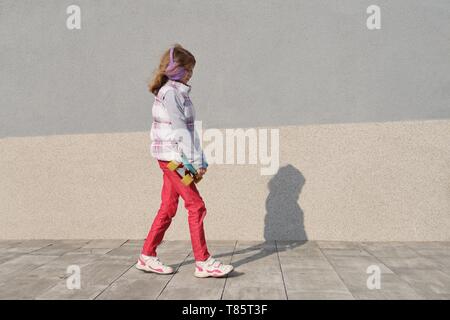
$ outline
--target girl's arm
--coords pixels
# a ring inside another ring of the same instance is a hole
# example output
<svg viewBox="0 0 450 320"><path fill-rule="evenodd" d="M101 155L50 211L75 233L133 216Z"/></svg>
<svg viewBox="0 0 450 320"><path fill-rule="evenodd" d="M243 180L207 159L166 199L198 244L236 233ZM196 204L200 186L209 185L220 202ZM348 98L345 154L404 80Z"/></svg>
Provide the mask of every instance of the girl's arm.
<svg viewBox="0 0 450 320"><path fill-rule="evenodd" d="M182 101L180 99L175 91L176 90L168 90L163 97L164 105L168 111L172 126L174 137L178 145L178 149L196 169L202 168L206 168L208 165L203 152L200 146L200 140L194 128L194 118L187 119ZM188 119L190 123L188 125Z"/></svg>

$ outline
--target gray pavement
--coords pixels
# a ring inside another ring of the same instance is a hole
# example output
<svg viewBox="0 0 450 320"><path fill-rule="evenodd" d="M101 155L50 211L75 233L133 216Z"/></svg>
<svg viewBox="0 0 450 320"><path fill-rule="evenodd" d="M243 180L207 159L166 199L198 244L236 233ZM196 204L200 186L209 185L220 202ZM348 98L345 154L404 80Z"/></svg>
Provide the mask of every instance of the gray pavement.
<svg viewBox="0 0 450 320"><path fill-rule="evenodd" d="M189 241L164 241L157 250L161 260L174 267L177 271L171 275L160 275L152 273L145 273L133 267L142 245L143 240L0 240L0 299L226 299L391 299L450 299L450 242L346 242L324 241L209 241L209 251L217 258L236 267L227 278L212 279L198 279L193 276L193 257ZM68 266L76 266L80 272L80 288L68 289L68 283L74 285L74 273L68 270ZM368 284L380 283L380 288L368 288Z"/></svg>

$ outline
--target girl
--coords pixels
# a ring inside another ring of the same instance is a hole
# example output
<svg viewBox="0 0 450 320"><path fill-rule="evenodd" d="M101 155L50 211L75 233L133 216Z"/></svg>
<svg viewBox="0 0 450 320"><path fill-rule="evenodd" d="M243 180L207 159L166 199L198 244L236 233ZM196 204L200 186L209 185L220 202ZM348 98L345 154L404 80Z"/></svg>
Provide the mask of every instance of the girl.
<svg viewBox="0 0 450 320"><path fill-rule="evenodd" d="M207 248L203 226L203 220L206 214L205 204L194 183L186 186L181 182L181 178L178 173L167 168L167 164L172 160L180 162L183 155L194 167L201 177L206 173L208 165L200 146L198 136L194 129L195 111L189 96L192 87L187 84L191 77L196 61L193 55L179 44L176 44L163 54L159 67L154 78L149 85L149 89L155 96L152 112L153 120L150 134L152 142L151 147L151 155L156 158L163 173L163 183L161 195L162 202L144 244L136 266L139 270L164 274L173 273L173 268L162 263L156 254L156 250L176 213L179 197L183 199L187 210L191 241L195 260L195 267L194 276L199 277L222 277L233 271L233 266L224 264L210 255Z"/></svg>

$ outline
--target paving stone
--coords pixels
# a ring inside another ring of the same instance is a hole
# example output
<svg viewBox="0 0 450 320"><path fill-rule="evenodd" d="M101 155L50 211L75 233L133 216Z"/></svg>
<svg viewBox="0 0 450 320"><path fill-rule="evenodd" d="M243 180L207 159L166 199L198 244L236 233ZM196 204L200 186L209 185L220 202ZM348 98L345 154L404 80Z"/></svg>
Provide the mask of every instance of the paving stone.
<svg viewBox="0 0 450 320"><path fill-rule="evenodd" d="M113 258L106 255L93 254L87 253L79 253L69 252L65 254L60 256L43 266L44 267L55 264L74 265L84 265L92 263L96 261L111 261Z"/></svg>
<svg viewBox="0 0 450 320"><path fill-rule="evenodd" d="M443 272L439 270L431 269L416 269L406 268L396 270L396 274L402 279L408 283L420 294L424 296L428 299L436 295L450 295L450 276Z"/></svg>
<svg viewBox="0 0 450 320"><path fill-rule="evenodd" d="M368 252L361 248L347 249L337 249L335 248L331 249L327 249L325 248L320 250L327 256L344 256L348 257L361 256L371 256Z"/></svg>
<svg viewBox="0 0 450 320"><path fill-rule="evenodd" d="M371 247L378 247L382 248L393 247L403 247L403 248L412 242L398 241L362 241L360 242L355 242L357 243L362 247L370 246Z"/></svg>
<svg viewBox="0 0 450 320"><path fill-rule="evenodd" d="M28 300L33 299L41 293L49 289L57 284L59 280L54 278L45 278L32 276L22 275L23 276L16 277L9 280L0 285L0 299L9 299L17 300L21 299Z"/></svg>
<svg viewBox="0 0 450 320"><path fill-rule="evenodd" d="M68 273L70 266L77 266L81 268L93 263L97 261L105 261L105 258L100 255L93 255L85 254L71 255L67 254L62 256L58 256L57 258L38 267L27 273L27 274L32 275L43 277L51 277L59 279L65 279L72 273Z"/></svg>
<svg viewBox="0 0 450 320"><path fill-rule="evenodd" d="M176 241L164 241L158 246L157 250L160 249L169 249L173 251L173 252L178 251L183 251L188 250L192 248L192 245L190 241L182 240L178 240ZM144 242L143 243L142 241L141 246L143 246Z"/></svg>
<svg viewBox="0 0 450 320"><path fill-rule="evenodd" d="M415 250L416 249L421 249L440 248L450 248L450 241L422 241L424 242L416 241L408 241L410 242L405 242L406 245Z"/></svg>
<svg viewBox="0 0 450 320"><path fill-rule="evenodd" d="M317 245L322 249L359 249L361 248L359 243L355 242L345 241L316 241Z"/></svg>
<svg viewBox="0 0 450 320"><path fill-rule="evenodd" d="M24 254L11 252L6 252L4 253L0 253L0 265L6 262L14 259Z"/></svg>
<svg viewBox="0 0 450 320"><path fill-rule="evenodd" d="M358 300L423 300L424 298L423 296L413 291L400 292L396 291L386 291L378 290L375 289L373 290L355 291L351 294Z"/></svg>
<svg viewBox="0 0 450 320"><path fill-rule="evenodd" d="M249 285L250 286L254 286L258 284L263 284L273 283L274 285L279 283L282 284L282 274L278 257L276 251L274 254L269 250L270 254L263 253L254 255L244 254L233 255L231 262L235 269L235 271L240 273L240 277L230 277L228 280L227 285L231 285L236 282L243 286ZM258 269L258 273L254 271Z"/></svg>
<svg viewBox="0 0 450 320"><path fill-rule="evenodd" d="M305 269L328 270L333 270L332 266L326 258L322 256L313 256L305 258L306 257L292 256L280 256L280 260L281 266L283 270L300 268L298 269Z"/></svg>
<svg viewBox="0 0 450 320"><path fill-rule="evenodd" d="M0 240L0 249L14 248L15 247L21 244L24 240Z"/></svg>
<svg viewBox="0 0 450 320"><path fill-rule="evenodd" d="M0 281L4 281L8 279L12 278L18 275L24 274L59 257L57 256L40 256L22 255L7 261L0 265Z"/></svg>
<svg viewBox="0 0 450 320"><path fill-rule="evenodd" d="M135 239L131 240L128 240L121 245L124 246L138 246L142 247L145 241L145 239L139 240L141 239ZM164 241L163 242L164 244Z"/></svg>
<svg viewBox="0 0 450 320"><path fill-rule="evenodd" d="M79 254L75 255L66 255L60 256L56 259L29 272L29 274L44 277L52 277L60 279L64 279L71 275L68 271L68 266L78 266L80 269L81 285L86 287L99 285L104 286L108 285L131 267L131 263L126 260L111 257L96 255L88 255Z"/></svg>
<svg viewBox="0 0 450 320"><path fill-rule="evenodd" d="M254 263L262 265L268 262L266 261L272 261L278 265L279 265L278 258L276 251L269 251L263 250L261 251L253 251L253 253L237 254L233 255L233 263L232 263L235 268L239 268L242 264L243 265L250 263ZM224 257L221 255L216 256L220 259Z"/></svg>
<svg viewBox="0 0 450 320"><path fill-rule="evenodd" d="M141 248L140 247L132 246L122 246L109 251L106 255L106 256L115 257L121 257L132 258L137 261L138 258L141 252Z"/></svg>
<svg viewBox="0 0 450 320"><path fill-rule="evenodd" d="M232 264L236 270L241 270L242 267L251 266L254 268L258 268L270 265L275 266L280 271L280 264L278 258L277 253L272 251L268 252L263 251L258 253L252 254L243 254L233 255L233 259Z"/></svg>
<svg viewBox="0 0 450 320"><path fill-rule="evenodd" d="M229 248L233 248L236 246L237 242L238 241L230 240L207 240L207 243L208 247L226 247L228 251ZM189 246L191 245L189 241Z"/></svg>
<svg viewBox="0 0 450 320"><path fill-rule="evenodd" d="M221 299L357 299L450 299L450 242L375 242L303 241L208 241L209 251L215 258L234 265L236 269L226 278L211 278L201 279L194 277L194 260L190 241L164 241L157 249L160 260L179 270L170 276L143 272L134 268L144 240L14 240L0 242L0 299ZM381 289L367 289L367 268L371 265L378 265L381 270ZM81 289L68 290L66 281L70 275L67 269L72 264L81 268Z"/></svg>
<svg viewBox="0 0 450 320"><path fill-rule="evenodd" d="M333 292L348 293L348 290L335 271L329 271L309 269L298 269L294 270L283 271L283 274L286 288L288 292L288 297L290 291L305 291L310 292L314 291L323 292Z"/></svg>
<svg viewBox="0 0 450 320"><path fill-rule="evenodd" d="M450 300L450 294L442 294L428 293L424 299L429 300Z"/></svg>
<svg viewBox="0 0 450 320"><path fill-rule="evenodd" d="M304 291L288 290L288 299L291 300L355 300L351 293L338 291L337 292L329 291L324 292L316 291L307 292L309 291Z"/></svg>
<svg viewBox="0 0 450 320"><path fill-rule="evenodd" d="M208 250L210 254L214 257L217 257L218 255L223 256L230 256L234 254L235 253L235 249L234 244L230 243L230 245L228 246L224 244L218 244L220 245L212 244L208 244ZM251 253L253 252L248 252Z"/></svg>
<svg viewBox="0 0 450 320"><path fill-rule="evenodd" d="M286 255L291 256L322 256L323 254L319 246L315 242L309 241L277 241L277 249L280 256Z"/></svg>
<svg viewBox="0 0 450 320"><path fill-rule="evenodd" d="M372 274L348 272L343 272L338 274L353 296L359 299L403 299L419 299L424 298L416 292L408 283L395 274L380 274L380 289L369 289L367 285L367 281L370 275Z"/></svg>
<svg viewBox="0 0 450 320"><path fill-rule="evenodd" d="M396 244L397 245L392 245L388 243L369 243L365 244L362 244L362 247L371 254L377 257L391 257L396 258L417 257L418 253L406 245L402 243Z"/></svg>
<svg viewBox="0 0 450 320"><path fill-rule="evenodd" d="M158 298L158 300L213 300L217 300L221 299L222 295L222 288L218 287L213 287L211 288L203 288L199 290L195 288L177 288L177 290L164 290Z"/></svg>
<svg viewBox="0 0 450 320"><path fill-rule="evenodd" d="M375 265L379 267L382 273L394 273L391 269L381 261L371 256L327 256L327 258L338 273L342 271L359 272L365 272L369 266Z"/></svg>
<svg viewBox="0 0 450 320"><path fill-rule="evenodd" d="M224 291L222 298L224 300L285 300L287 299L285 291L283 286L267 286L263 287L259 286L247 286L249 285L241 286L234 285L232 286L227 286Z"/></svg>
<svg viewBox="0 0 450 320"><path fill-rule="evenodd" d="M439 269L445 273L449 275L450 275L450 256L429 256L431 257L427 257L440 265Z"/></svg>
<svg viewBox="0 0 450 320"><path fill-rule="evenodd" d="M394 257L396 258L390 257L381 257L379 258L386 266L395 271L397 269L403 268L422 269L437 269L441 266L437 262L432 259L424 257L419 256L415 257L408 257L402 258Z"/></svg>
<svg viewBox="0 0 450 320"><path fill-rule="evenodd" d="M276 241L276 245L277 249L279 252L284 251L292 251L290 252L297 250L318 249L320 248L317 243L318 242L312 241L288 241L282 240L284 241Z"/></svg>
<svg viewBox="0 0 450 320"><path fill-rule="evenodd" d="M159 295L169 280L168 278L156 278L155 278L143 280L144 279L120 279L116 281L99 295L96 299L99 300L118 299L125 300L155 300Z"/></svg>
<svg viewBox="0 0 450 320"><path fill-rule="evenodd" d="M283 269L283 276L286 288L287 290L306 291L342 291L346 292L347 290L337 273L333 270L291 268Z"/></svg>
<svg viewBox="0 0 450 320"><path fill-rule="evenodd" d="M84 254L103 255L107 253L108 253L114 249L110 248L86 248L82 247L73 251L71 251L65 254Z"/></svg>
<svg viewBox="0 0 450 320"><path fill-rule="evenodd" d="M168 246L164 247L158 247L156 251L158 256L161 256L169 254L176 254L187 255L192 252L192 248L190 247L181 248L181 247L176 248L172 248Z"/></svg>
<svg viewBox="0 0 450 320"><path fill-rule="evenodd" d="M272 250L277 250L277 245L276 241L236 241L234 247L235 252L245 253L248 251L259 250L263 249ZM230 244L230 248L234 246Z"/></svg>
<svg viewBox="0 0 450 320"><path fill-rule="evenodd" d="M158 300L169 300L167 299L174 300L217 300L221 299L222 295L222 286L214 286L206 288L186 287L180 287L175 290L169 290L165 289L158 298ZM211 280L217 280L216 278Z"/></svg>
<svg viewBox="0 0 450 320"><path fill-rule="evenodd" d="M108 287L105 285L95 285L85 286L81 285L80 289L69 289L67 286L66 280L61 280L54 286L40 294L35 298L38 300L92 300L99 295L103 291Z"/></svg>
<svg viewBox="0 0 450 320"><path fill-rule="evenodd" d="M58 242L54 242L52 245L46 246L38 250L31 252L31 254L36 255L62 255L68 252L76 250L84 246L88 241L89 240L72 240L74 241L66 240L62 240Z"/></svg>
<svg viewBox="0 0 450 320"><path fill-rule="evenodd" d="M20 243L10 247L4 248L3 248L2 252L19 253L30 253L34 251L36 251L43 248L55 243L55 241L49 240L25 240L21 242Z"/></svg>
<svg viewBox="0 0 450 320"><path fill-rule="evenodd" d="M142 250L142 243L139 245L127 245L125 244L117 248L113 249L107 253L108 256L123 257L127 257L131 259L137 260ZM161 245L156 249L157 255L162 257L166 254L175 253L188 254L191 250L191 245L187 246L186 244L178 243L166 245L165 246Z"/></svg>
<svg viewBox="0 0 450 320"><path fill-rule="evenodd" d="M94 240L90 241L85 245L81 248L101 249L109 249L107 248L113 249L119 247L127 241L127 240L120 239L110 240L105 240L101 239L99 240Z"/></svg>
<svg viewBox="0 0 450 320"><path fill-rule="evenodd" d="M256 268L252 269L248 268L249 269L242 269L236 270L235 268L235 273L230 275L227 281L226 286L232 286L236 283L240 286L257 286L255 285L268 286L266 285L273 286L278 285L282 286L283 282L283 278L280 270L275 270L267 268L260 271ZM256 269L259 272L255 272Z"/></svg>
<svg viewBox="0 0 450 320"><path fill-rule="evenodd" d="M108 285L112 282L117 279L133 266L128 263L127 264L110 261L96 261L96 262L89 264L85 266L81 267L81 280L82 286L87 286Z"/></svg>
<svg viewBox="0 0 450 320"><path fill-rule="evenodd" d="M277 252L276 248L275 247L263 246L250 246L246 247L235 247L237 248L233 251L234 253L235 254L254 254L260 252Z"/></svg>
<svg viewBox="0 0 450 320"><path fill-rule="evenodd" d="M445 247L443 248L418 248L414 249L414 251L421 255L426 257L443 256L450 257L450 247Z"/></svg>

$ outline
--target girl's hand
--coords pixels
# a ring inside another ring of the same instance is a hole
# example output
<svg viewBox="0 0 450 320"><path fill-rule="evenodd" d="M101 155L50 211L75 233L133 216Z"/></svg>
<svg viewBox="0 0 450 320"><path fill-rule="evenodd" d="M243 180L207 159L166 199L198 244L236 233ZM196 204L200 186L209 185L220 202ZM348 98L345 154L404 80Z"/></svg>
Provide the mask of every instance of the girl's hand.
<svg viewBox="0 0 450 320"><path fill-rule="evenodd" d="M207 169L205 168L199 168L197 171L197 175L201 177L206 173Z"/></svg>

